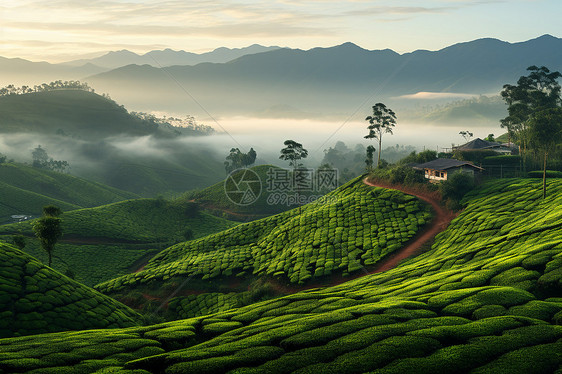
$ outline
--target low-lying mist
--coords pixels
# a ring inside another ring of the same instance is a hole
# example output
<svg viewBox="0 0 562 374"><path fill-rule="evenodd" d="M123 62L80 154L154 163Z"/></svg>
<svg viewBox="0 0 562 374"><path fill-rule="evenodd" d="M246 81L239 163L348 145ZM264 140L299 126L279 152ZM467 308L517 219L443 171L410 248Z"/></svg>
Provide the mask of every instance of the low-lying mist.
<svg viewBox="0 0 562 374"><path fill-rule="evenodd" d="M308 167L318 167L322 163L326 150L341 141L352 150L358 144L366 146L371 144L378 148L377 142L365 140L367 122L355 119L341 122L309 120L248 118L237 117L203 122L220 131L216 135L202 136L181 136L170 139L147 136L138 137L128 136L108 137L100 142L55 135L3 134L0 139L0 153L18 162L32 164L32 150L41 144L51 159L69 161L71 174L107 184L111 186L148 196L171 191L180 192L196 188L202 188L225 178L224 161L231 148L239 148L243 153L252 148L257 152L257 164L269 163L288 168L288 163L279 159L284 140L291 139L302 144L309 152L309 157L302 162ZM410 146L417 150L428 149L440 150L465 141L458 133L464 128L398 122L392 134L383 134L382 157L384 158L387 147ZM503 131L498 127L469 128L477 137L484 137L491 133L498 135Z"/></svg>

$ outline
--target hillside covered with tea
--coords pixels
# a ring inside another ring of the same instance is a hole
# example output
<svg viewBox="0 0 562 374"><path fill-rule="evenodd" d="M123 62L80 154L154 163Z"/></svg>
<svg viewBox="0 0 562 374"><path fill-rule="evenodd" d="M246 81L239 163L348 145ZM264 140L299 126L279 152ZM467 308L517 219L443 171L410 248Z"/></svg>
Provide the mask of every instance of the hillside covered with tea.
<svg viewBox="0 0 562 374"><path fill-rule="evenodd" d="M113 328L133 326L141 323L141 316L124 305L85 286L61 274L42 264L30 256L10 246L0 242L0 338L49 332L98 328Z"/></svg>
<svg viewBox="0 0 562 374"><path fill-rule="evenodd" d="M146 328L103 330L93 340L93 332L51 334L0 340L0 369L11 372L80 367L88 363L91 369L83 372L112 372L133 373L137 370L162 373L255 373L259 372L288 373L334 372L345 373L463 372L532 373L558 372L562 367L562 238L562 182L554 181L549 184L549 195L543 201L538 181L513 179L489 182L465 198L466 208L437 239L429 251L406 261L386 272L368 275L336 286L309 290L227 311L166 324L166 334ZM66 355L53 362L41 359L64 349L53 343L37 349L38 342L57 342L63 339L69 342L64 351L71 351L83 345L90 347L89 356ZM139 346L160 348L160 354L115 355L127 346L128 339L139 339ZM13 352L23 353L25 359L10 362ZM108 333L106 341L99 342L104 331Z"/></svg>
<svg viewBox="0 0 562 374"><path fill-rule="evenodd" d="M350 182L315 202L274 216L244 224L200 239L178 244L166 249L151 259L142 271L115 279L96 286L101 292L108 293L134 288L156 287L163 282L180 277L194 277L204 280L268 276L301 285L310 280L323 278L333 274L345 276L375 264L387 255L399 249L414 236L420 228L430 221L432 216L428 207L414 197L397 191L366 186L360 177Z"/></svg>
<svg viewBox="0 0 562 374"><path fill-rule="evenodd" d="M66 212L62 216L62 226L64 234L56 248L53 267L63 273L69 270L75 275L77 280L89 286L126 274L139 268L151 257L163 249L173 244L201 237L233 227L236 223L201 212L196 203L175 203L160 199L136 199L122 201L92 208L78 209ZM46 254L34 237L32 227L36 220L0 226L0 239L10 242L14 235L24 235L27 241L24 251L41 260L46 260Z"/></svg>

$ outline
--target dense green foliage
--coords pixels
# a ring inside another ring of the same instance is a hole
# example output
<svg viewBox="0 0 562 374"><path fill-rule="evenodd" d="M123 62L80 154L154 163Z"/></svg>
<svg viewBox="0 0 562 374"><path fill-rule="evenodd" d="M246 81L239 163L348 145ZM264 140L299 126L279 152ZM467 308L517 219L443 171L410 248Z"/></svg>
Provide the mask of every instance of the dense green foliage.
<svg viewBox="0 0 562 374"><path fill-rule="evenodd" d="M333 273L346 275L377 263L381 258L398 249L416 234L419 228L427 223L431 217L428 209L414 197L397 191L367 187L361 178L357 178L317 201L304 206L301 213L296 209L257 221L252 222L200 239L172 246L151 259L143 271L112 280L96 287L104 292L112 292L153 281L165 281L173 277L190 275L210 279L221 277L253 275L267 275L301 284L313 278L327 276Z"/></svg>
<svg viewBox="0 0 562 374"><path fill-rule="evenodd" d="M422 151L418 153L416 151L412 151L409 155L404 158L400 160L399 164L401 165L416 164L420 164L432 161L437 159L437 152L429 149Z"/></svg>
<svg viewBox="0 0 562 374"><path fill-rule="evenodd" d="M94 328L125 327L137 324L141 318L129 308L45 266L30 256L13 247L0 243L0 337L5 337L71 330L80 330Z"/></svg>
<svg viewBox="0 0 562 374"><path fill-rule="evenodd" d="M546 170L546 174L547 178L562 178L562 171L550 170ZM531 171L527 173L528 177L535 178L542 178L543 176L543 172L541 171Z"/></svg>
<svg viewBox="0 0 562 374"><path fill-rule="evenodd" d="M64 211L107 204L114 202L139 197L134 194L70 175L35 168L20 164L9 163L0 165L0 194L2 198L0 202L0 222L7 222L10 216L19 214L40 215L43 206L51 204L57 205Z"/></svg>
<svg viewBox="0 0 562 374"><path fill-rule="evenodd" d="M76 279L89 286L130 272L135 263L140 267L139 261L170 245L185 241L184 233L186 229L191 229L194 238L199 238L235 226L235 223L197 211L196 205L188 203L172 203L162 199L137 199L124 201L93 208L79 209L65 213L62 225L64 235L59 243L53 263L53 267L64 273L68 268L76 275ZM31 239L34 220L25 222L0 226L0 237L9 242L14 234L22 233L29 237L25 251L40 259L46 259L35 240Z"/></svg>
<svg viewBox="0 0 562 374"><path fill-rule="evenodd" d="M42 134L63 135L82 138L90 140L94 138L98 139L113 135L129 134L138 136L163 133L157 124L130 115L127 110L108 98L80 89L62 89L50 91L29 93L22 95L9 95L0 97L0 132L10 132Z"/></svg>
<svg viewBox="0 0 562 374"><path fill-rule="evenodd" d="M31 158L22 156L22 148L33 149L39 141L45 151L57 160L63 157L64 161L46 161L34 164L61 170L69 169L74 174L147 197L171 191L180 192L209 185L218 181L223 174L223 164L208 147L187 145L185 139L191 136L209 135L211 131L208 127L196 124L194 120L161 119L153 116L129 113L126 109L109 98L79 89L61 89L52 91L0 96L0 133L6 134L7 140L0 151L7 156L21 162L29 162Z"/></svg>
<svg viewBox="0 0 562 374"><path fill-rule="evenodd" d="M113 367L115 371L125 368L122 373L131 373L135 370L172 373L196 372L200 373L315 372L361 373L377 370L386 373L421 372L427 373L490 372L507 373L554 372L562 366L562 300L559 296L562 290L562 212L558 208L562 202L562 182L550 182L551 195L542 201L536 182L524 180L502 180L487 184L465 197L468 208L437 238L431 250L383 273L369 275L334 287L312 290L203 317L148 327L119 330L100 341L102 331L52 335L0 340L0 369L23 372L28 370L90 364L89 372ZM154 352L135 353L141 359L129 361L132 349L123 348L130 339L146 339L139 346L159 347ZM61 354L82 345L90 348L87 358ZM39 360L48 355L56 356L58 361ZM11 352L18 352L18 361L13 361ZM45 347L40 350L35 346L39 341ZM115 351L127 353L115 357Z"/></svg>
<svg viewBox="0 0 562 374"><path fill-rule="evenodd" d="M431 250L404 262L392 270L367 276L332 287L301 292L292 295L202 317L148 327L117 330L110 334L105 331L41 335L34 337L0 340L0 371L25 372L33 369L46 373L49 367L70 372L87 363L92 366L82 372L109 372L124 369L123 374L141 370L171 373L197 372L202 373L298 373L321 372L356 373L373 372L394 373L417 372L428 373L489 372L506 373L555 372L562 368L562 237L562 181L549 181L550 195L543 201L536 181L511 179L488 183L468 194L464 202L468 206L436 240ZM154 353L137 351L131 361L132 348L123 348L132 339L146 339L139 346L158 347ZM78 357L65 354L80 346L89 347L87 355ZM48 354L57 361L45 360ZM115 356L116 351L127 354ZM107 340L100 340L104 332Z"/></svg>
<svg viewBox="0 0 562 374"><path fill-rule="evenodd" d="M461 172L457 172L450 175L448 179L439 183L438 187L443 199L445 200L448 207L453 210L457 210L461 208L460 202L463 197L475 187L475 179L473 175Z"/></svg>

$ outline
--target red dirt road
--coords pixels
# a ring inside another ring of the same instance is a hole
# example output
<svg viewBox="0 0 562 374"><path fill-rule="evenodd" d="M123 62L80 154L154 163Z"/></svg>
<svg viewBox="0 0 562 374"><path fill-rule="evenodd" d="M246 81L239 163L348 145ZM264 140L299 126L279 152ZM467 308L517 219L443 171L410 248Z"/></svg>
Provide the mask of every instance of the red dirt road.
<svg viewBox="0 0 562 374"><path fill-rule="evenodd" d="M438 192L435 192L374 181L368 181L366 177L364 183L370 186L379 187L398 190L416 197L430 204L435 212L435 216L429 225L402 248L386 257L373 267L369 268L346 277L333 275L327 280L311 282L303 286L282 284L277 280L271 277L269 280L274 289L278 292L284 294L289 294L304 290L318 288L335 286L364 276L389 270L397 266L399 262L417 253L423 246L434 238L439 233L445 230L456 214L446 209L440 205L441 198Z"/></svg>
<svg viewBox="0 0 562 374"><path fill-rule="evenodd" d="M424 230L421 234L417 236L409 243L404 247L396 252L391 254L369 272L369 274L381 272L391 269L397 265L401 261L413 255L426 243L431 240L439 233L445 230L451 221L456 215L452 212L442 207L439 203L439 196L435 193L428 192L406 187L370 181L366 178L363 183L371 186L395 189L414 196L430 204L435 212L435 216L429 227Z"/></svg>

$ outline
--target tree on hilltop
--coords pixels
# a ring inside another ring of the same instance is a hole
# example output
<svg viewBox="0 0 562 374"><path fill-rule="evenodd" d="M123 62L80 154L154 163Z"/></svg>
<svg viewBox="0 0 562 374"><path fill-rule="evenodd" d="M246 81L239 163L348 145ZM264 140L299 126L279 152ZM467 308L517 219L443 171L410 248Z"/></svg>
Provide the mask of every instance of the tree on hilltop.
<svg viewBox="0 0 562 374"><path fill-rule="evenodd" d="M508 106L508 116L500 121L502 127L507 128L509 136L514 138L519 142L520 148L523 158L523 171L526 171L526 166L527 148L530 144L530 126L531 122L536 115L543 110L560 107L561 101L561 86L556 80L562 76L559 71L552 72L544 66L538 67L533 65L527 68L530 73L526 76L521 76L518 80L516 85L512 85L508 84L504 85L501 95Z"/></svg>
<svg viewBox="0 0 562 374"><path fill-rule="evenodd" d="M373 114L364 119L369 122L368 131L369 129L369 134L363 137L366 139L377 139L379 143L378 157L377 162L377 167L379 167L381 160L382 139L383 133L388 133L393 134L393 129L396 124L396 114L382 103L376 103L372 108Z"/></svg>
<svg viewBox="0 0 562 374"><path fill-rule="evenodd" d="M562 108L558 107L543 110L535 114L531 119L529 123L529 142L531 147L541 153L543 157L543 198L546 198L546 174L547 160L549 153L553 152L562 141Z"/></svg>
<svg viewBox="0 0 562 374"><path fill-rule="evenodd" d="M36 236L40 241L42 248L47 252L48 258L48 265L50 268L52 261L52 256L56 244L62 236L61 220L59 217L61 211L58 207L51 205L43 207L43 216L36 221L33 226L33 230Z"/></svg>

